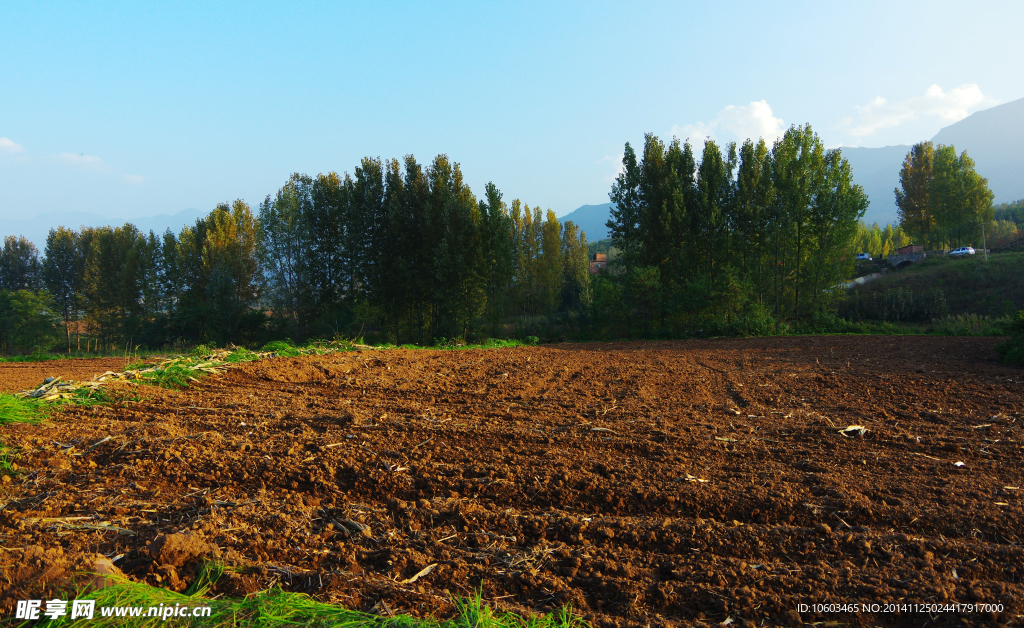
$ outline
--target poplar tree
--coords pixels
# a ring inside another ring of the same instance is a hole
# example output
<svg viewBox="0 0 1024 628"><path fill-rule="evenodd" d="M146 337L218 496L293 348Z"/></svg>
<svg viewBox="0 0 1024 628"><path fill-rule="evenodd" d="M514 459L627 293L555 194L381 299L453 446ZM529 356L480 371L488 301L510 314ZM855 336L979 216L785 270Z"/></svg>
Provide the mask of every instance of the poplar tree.
<svg viewBox="0 0 1024 628"><path fill-rule="evenodd" d="M980 236L982 223L990 222L994 215L992 208L993 193L988 187L987 180L976 173L974 161L964 151L958 155L954 146L939 145L935 152L933 183L931 195L933 210L946 241L957 247L972 243Z"/></svg>
<svg viewBox="0 0 1024 628"><path fill-rule="evenodd" d="M302 273L309 253L305 245L307 224L302 215L302 205L312 182L309 177L295 173L274 197L268 196L260 205L258 217L262 230L260 253L261 261L267 277L267 294L270 305L285 323L289 335L301 336L304 332L303 290L301 286Z"/></svg>
<svg viewBox="0 0 1024 628"><path fill-rule="evenodd" d="M710 139L705 141L704 149L698 170L696 203L692 210L694 233L695 231L694 252L696 257L702 261L704 275L714 282L720 272L720 265L727 257L727 215L732 199L731 172L717 144Z"/></svg>
<svg viewBox="0 0 1024 628"><path fill-rule="evenodd" d="M936 223L930 196L933 188L933 170L935 150L931 141L915 144L905 157L900 173L900 187L895 189L898 220L911 238L924 246L932 244L933 233Z"/></svg>
<svg viewBox="0 0 1024 628"><path fill-rule="evenodd" d="M38 251L34 244L22 236L6 236L0 254L0 288L11 291L20 290L38 290L42 288L42 265Z"/></svg>
<svg viewBox="0 0 1024 628"><path fill-rule="evenodd" d="M905 159L900 175L901 187L895 190L900 224L908 235L926 245L936 247L947 244L959 246L975 242L980 235L981 225L993 219L992 201L993 195L985 179L976 172L974 162L965 151L958 154L953 146L933 146L930 141L914 145Z"/></svg>
<svg viewBox="0 0 1024 628"><path fill-rule="evenodd" d="M353 210L353 182L347 174L343 177L334 172L309 178L309 195L300 195L299 209L303 237L301 243L303 253L299 267L302 299L308 327L307 332L319 331L336 326L341 314L339 308L353 288L353 254L348 248L353 237L348 233L351 227L350 221Z"/></svg>
<svg viewBox="0 0 1024 628"><path fill-rule="evenodd" d="M566 310L579 312L584 311L591 305L591 284L589 274L589 260L586 234L580 230L574 222L568 221L562 224L561 255L563 261L561 307Z"/></svg>
<svg viewBox="0 0 1024 628"><path fill-rule="evenodd" d="M108 226L83 230L83 243L87 242L83 282L86 313L99 338L106 343L137 342L146 321L143 301L142 284L147 274L146 261L144 250L146 239L133 224L127 224L113 229Z"/></svg>
<svg viewBox="0 0 1024 628"><path fill-rule="evenodd" d="M506 206L502 201L502 195L493 182L489 182L485 189L485 199L480 200L480 206L484 271L486 279L486 304L487 322L492 335L497 333L498 327L507 315L510 292L514 275L514 248L513 244L514 234L512 219Z"/></svg>
<svg viewBox="0 0 1024 628"><path fill-rule="evenodd" d="M540 254L537 261L537 270L536 279L540 313L550 315L557 311L562 292L564 277L564 265L561 226L553 211L548 210L543 223L539 225L540 229Z"/></svg>
<svg viewBox="0 0 1024 628"><path fill-rule="evenodd" d="M42 273L44 284L54 299L64 323L68 351L71 352L71 330L73 321L77 323L79 316L81 293L84 268L84 257L79 247L75 232L67 228L61 226L49 231L46 242L45 255L42 265Z"/></svg>
<svg viewBox="0 0 1024 628"><path fill-rule="evenodd" d="M222 202L205 220L205 231L202 243L202 279L200 284L205 286L204 310L217 340L222 343L233 342L242 326L243 316L259 299L262 288L262 276L258 247L261 237L259 225L247 204L239 198L230 205Z"/></svg>
<svg viewBox="0 0 1024 628"><path fill-rule="evenodd" d="M640 194L641 170L634 151L627 141L624 148L622 163L623 169L613 183L609 197L614 204L610 211L611 217L605 225L609 228L612 243L621 253L624 265L628 271L630 265L637 262L642 242L639 228L640 214Z"/></svg>

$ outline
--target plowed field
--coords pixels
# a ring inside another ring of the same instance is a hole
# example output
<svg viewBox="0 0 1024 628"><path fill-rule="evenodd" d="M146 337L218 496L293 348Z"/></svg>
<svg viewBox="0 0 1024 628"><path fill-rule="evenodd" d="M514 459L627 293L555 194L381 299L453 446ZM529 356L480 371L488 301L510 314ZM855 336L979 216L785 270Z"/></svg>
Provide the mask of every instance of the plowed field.
<svg viewBox="0 0 1024 628"><path fill-rule="evenodd" d="M837 621L844 625L1020 625L1024 609L1024 511L1020 497L1024 484L1024 370L997 364L993 339L918 337L810 337L552 346L481 351L369 351L253 362L182 392L140 387L137 398L102 407L64 409L47 424L4 427L0 439L21 449L20 473L2 486L0 598L6 610L103 554L132 578L183 591L202 559L217 556L229 566L215 592L240 596L274 584L377 614L448 615L451 597L478 591L497 606L522 613L570 605L597 626L776 625ZM847 612L818 612L813 604L845 604Z"/></svg>
<svg viewBox="0 0 1024 628"><path fill-rule="evenodd" d="M66 379L88 380L107 371L122 371L129 362L123 358L100 358L96 359L66 359L29 362L10 362L0 363L0 392L15 392L37 386L50 376L60 376Z"/></svg>

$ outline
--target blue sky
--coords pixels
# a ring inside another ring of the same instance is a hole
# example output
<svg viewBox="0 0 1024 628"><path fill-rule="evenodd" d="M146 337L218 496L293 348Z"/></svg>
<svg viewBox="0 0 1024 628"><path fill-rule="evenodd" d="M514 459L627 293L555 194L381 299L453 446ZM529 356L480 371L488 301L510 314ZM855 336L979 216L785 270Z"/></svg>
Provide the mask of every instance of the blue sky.
<svg viewBox="0 0 1024 628"><path fill-rule="evenodd" d="M43 213L91 212L118 218L174 213L187 208L212 209L216 203L242 197L254 207L295 172L351 171L362 156L400 157L411 152L423 163L442 151L461 164L468 183L478 195L492 179L506 196L564 214L583 204L604 203L625 142L642 143L644 133L724 140L759 134L770 136L795 123L810 122L829 146L878 146L922 140L969 113L1024 96L1023 2L1013 1L816 2L773 2L249 3L166 3L156 6L121 3L9 3L0 22L0 222Z"/></svg>

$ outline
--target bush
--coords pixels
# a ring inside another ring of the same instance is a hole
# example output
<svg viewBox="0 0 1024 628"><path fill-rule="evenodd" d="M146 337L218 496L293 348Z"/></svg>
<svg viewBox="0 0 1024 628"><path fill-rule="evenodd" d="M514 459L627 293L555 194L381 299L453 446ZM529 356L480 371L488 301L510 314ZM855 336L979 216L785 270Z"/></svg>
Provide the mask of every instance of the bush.
<svg viewBox="0 0 1024 628"><path fill-rule="evenodd" d="M950 315L932 320L930 330L933 333L952 336L982 336L999 335L1004 332L1004 321L986 316L974 314L962 314L958 315Z"/></svg>
<svg viewBox="0 0 1024 628"><path fill-rule="evenodd" d="M61 339L60 320L54 313L50 295L44 291L34 291L24 290L12 291L0 290L0 349L12 353L42 353L53 347Z"/></svg>
<svg viewBox="0 0 1024 628"><path fill-rule="evenodd" d="M862 293L857 292L849 296L841 305L840 312L844 317L854 321L871 320L890 322L903 322L926 321L944 316L949 312L944 292L938 288L932 288L921 291L916 297L912 289L901 287L887 289L885 293L875 292Z"/></svg>
<svg viewBox="0 0 1024 628"><path fill-rule="evenodd" d="M258 351L263 352L290 352L295 350L296 348L291 342L286 340L284 341L278 340L280 341L273 341L266 344Z"/></svg>
<svg viewBox="0 0 1024 628"><path fill-rule="evenodd" d="M996 348L1004 363L1024 365L1024 310L1016 312L1006 326L1006 330L1010 334L1010 338Z"/></svg>

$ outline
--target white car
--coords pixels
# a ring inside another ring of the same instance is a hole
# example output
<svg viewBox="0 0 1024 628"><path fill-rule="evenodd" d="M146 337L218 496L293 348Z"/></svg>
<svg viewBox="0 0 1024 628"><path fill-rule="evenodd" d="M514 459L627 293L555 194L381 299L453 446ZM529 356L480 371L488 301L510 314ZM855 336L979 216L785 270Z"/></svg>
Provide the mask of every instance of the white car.
<svg viewBox="0 0 1024 628"><path fill-rule="evenodd" d="M856 256L856 261L872 261L873 259L869 253L858 253Z"/></svg>
<svg viewBox="0 0 1024 628"><path fill-rule="evenodd" d="M952 256L975 255L976 253L975 249L971 247L961 247L950 251L949 255Z"/></svg>

